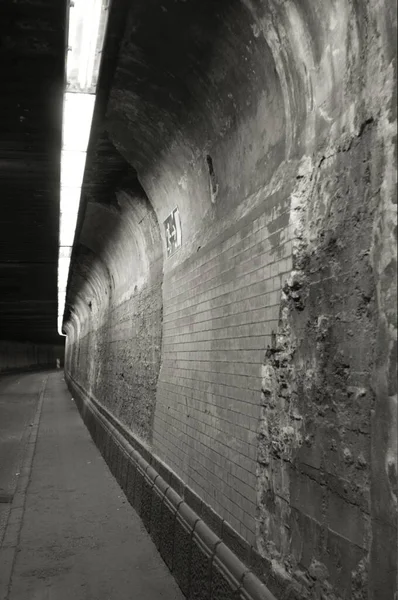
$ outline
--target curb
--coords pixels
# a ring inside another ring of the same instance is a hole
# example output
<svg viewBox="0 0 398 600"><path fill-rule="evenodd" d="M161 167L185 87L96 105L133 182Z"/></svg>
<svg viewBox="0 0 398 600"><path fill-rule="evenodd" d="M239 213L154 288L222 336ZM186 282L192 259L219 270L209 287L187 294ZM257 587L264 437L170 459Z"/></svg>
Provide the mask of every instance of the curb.
<svg viewBox="0 0 398 600"><path fill-rule="evenodd" d="M3 539L0 548L0 563L1 567L0 580L0 600L7 600L10 590L12 575L23 519L25 507L26 495L30 480L31 471L35 450L37 440L44 395L48 380L48 374L43 382L40 392L38 404L31 428L30 433L26 435L27 440L25 450L22 466L13 498Z"/></svg>
<svg viewBox="0 0 398 600"><path fill-rule="evenodd" d="M123 427L121 423L96 401L88 396L82 388L66 373L65 379L88 430L129 501L141 518L166 564L172 573L185 596L190 600L276 600L274 596L258 578L210 528L184 500L184 486L181 481L167 481L161 476L166 473L163 465L162 475L157 468L159 461Z"/></svg>

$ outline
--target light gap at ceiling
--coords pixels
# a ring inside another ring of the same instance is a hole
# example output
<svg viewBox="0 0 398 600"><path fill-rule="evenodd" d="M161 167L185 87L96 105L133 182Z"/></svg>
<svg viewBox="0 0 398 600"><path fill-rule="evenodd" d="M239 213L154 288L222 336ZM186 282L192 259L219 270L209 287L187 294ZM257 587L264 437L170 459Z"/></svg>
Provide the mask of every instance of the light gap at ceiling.
<svg viewBox="0 0 398 600"><path fill-rule="evenodd" d="M66 65L66 76L67 82L63 100L61 164L60 199L60 224L58 270L58 333L64 335L62 330L69 270L80 202L88 146L95 103L98 78L109 10L109 0L70 0L69 7L68 47Z"/></svg>

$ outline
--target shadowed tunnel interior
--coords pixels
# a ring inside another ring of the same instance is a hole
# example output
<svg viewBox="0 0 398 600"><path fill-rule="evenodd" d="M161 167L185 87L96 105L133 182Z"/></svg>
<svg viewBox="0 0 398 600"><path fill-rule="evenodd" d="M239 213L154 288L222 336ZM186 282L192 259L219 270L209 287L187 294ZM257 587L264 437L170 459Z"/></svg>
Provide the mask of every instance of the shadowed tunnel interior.
<svg viewBox="0 0 398 600"><path fill-rule="evenodd" d="M391 0L288 0L136 0L112 0L66 298L64 321L66 378L73 394L98 407L160 473L210 528L278 599L395 599L397 577L396 220L396 6ZM18 136L10 125L10 137L2 136L1 191L10 199L12 228L19 233L31 200L15 201L26 188L31 199L40 185L49 186L49 202L41 195L40 209L49 221L41 236L8 239L8 221L1 225L2 285L5 290L10 277L22 286L26 257L45 248L53 267L34 276L43 294L52 307L56 300L55 273L58 203L52 177L56 178L59 153L48 141L46 148L55 167L33 165L34 178L12 152ZM21 334L10 320L1 335L4 340L54 343L56 309L46 312L50 326L37 321L39 294L26 278L29 313ZM7 322L9 310L21 317L25 299L20 289L0 304ZM248 598L230 586L223 596L214 582L201 598ZM17 2L20 11L40 11L46 2ZM192 584L175 575L186 597L194 597ZM173 245L169 224L182 227L179 242ZM38 87L39 109L53 119ZM16 93L9 83L8 103L14 107ZM17 73L32 94L27 72ZM59 82L59 74L48 68L46 77ZM43 122L41 138L55 126ZM25 176L14 176L17 164ZM178 208L178 222L170 220Z"/></svg>
<svg viewBox="0 0 398 600"><path fill-rule="evenodd" d="M56 330L57 300L57 266L59 191L59 152L61 135L62 95L64 64L64 34L65 8L63 2L13 2L5 0L0 7L0 46L1 68L0 118L0 175L1 197L0 254L0 371L39 365L55 365L57 357L62 358L64 345Z"/></svg>

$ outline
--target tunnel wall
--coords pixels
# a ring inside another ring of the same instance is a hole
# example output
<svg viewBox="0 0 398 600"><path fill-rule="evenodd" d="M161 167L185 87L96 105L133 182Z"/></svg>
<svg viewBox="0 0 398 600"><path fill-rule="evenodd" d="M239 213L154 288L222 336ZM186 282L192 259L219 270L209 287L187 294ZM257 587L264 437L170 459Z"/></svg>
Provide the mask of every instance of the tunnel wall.
<svg viewBox="0 0 398 600"><path fill-rule="evenodd" d="M395 323L395 137L396 119L394 99L396 15L392 2L269 2L247 1L227 3L167 3L162 10L153 1L131 7L104 123L118 153L135 168L158 233L157 241L140 252L122 231L122 223L134 213L130 202L122 219L97 227L89 206L81 240L93 253L83 279L77 262L68 299L75 312L67 325L67 369L78 383L107 407L212 510L212 525L229 524L245 555L257 557L256 571L279 597L295 593L297 598L392 598L396 587L397 542ZM147 274L138 281L147 281L153 262L157 270L155 335L147 331L136 308L126 309L124 320L112 314L134 306L135 272ZM182 218L182 247L168 257L163 222L177 206ZM150 401L135 380L147 371L145 344L162 348L145 380L150 382ZM133 216L132 237L148 238L139 220ZM89 228L103 238L101 248L85 240ZM125 287L111 285L115 272ZM88 308L89 299L96 294L95 312ZM120 377L131 367L127 386ZM126 306L123 293L131 295Z"/></svg>
<svg viewBox="0 0 398 600"><path fill-rule="evenodd" d="M116 206L107 206L90 203L87 209L87 227L82 234L86 250L80 257L78 286L80 299L76 308L85 314L84 318L77 317L72 321L75 325L67 339L66 352L66 367L72 376L138 435L144 440L151 440L157 381L160 366L162 307L162 250L159 229L153 210L139 185L135 181L133 189L127 188L120 189L117 194ZM87 279L89 268L98 275L91 285ZM105 246L101 246L101 235L108 234ZM102 261L98 266L99 255Z"/></svg>
<svg viewBox="0 0 398 600"><path fill-rule="evenodd" d="M64 347L44 344L21 343L10 341L0 341L0 374L17 371L22 371L26 369L43 368L56 368L58 358L60 362L61 367L64 363Z"/></svg>

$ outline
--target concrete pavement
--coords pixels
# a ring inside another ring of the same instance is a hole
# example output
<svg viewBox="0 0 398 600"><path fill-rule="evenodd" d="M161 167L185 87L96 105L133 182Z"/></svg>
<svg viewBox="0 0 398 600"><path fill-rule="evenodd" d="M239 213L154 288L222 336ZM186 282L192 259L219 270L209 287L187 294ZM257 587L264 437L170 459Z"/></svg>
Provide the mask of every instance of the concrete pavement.
<svg viewBox="0 0 398 600"><path fill-rule="evenodd" d="M25 433L28 450L20 471L26 475L29 470L25 494L19 493L17 506L11 505L11 514L0 552L0 600L171 600L182 600L183 596L152 542L140 519L129 504L91 439L69 394L61 372L50 372L42 396L42 404L37 402L44 375L40 373L18 376L20 383L9 381L7 390L21 386L22 394L28 394L26 411L14 411L20 417L8 421L18 423L19 447L14 441L14 451L6 450L0 445L0 461L11 463L0 471L9 494L13 491L12 474L21 462L23 430L31 429L30 436ZM8 401L24 403L17 393ZM37 406L36 419L30 429L30 422ZM32 466L27 458L30 449ZM5 412L13 413L13 408L8 407ZM29 394L36 396L34 401Z"/></svg>
<svg viewBox="0 0 398 600"><path fill-rule="evenodd" d="M3 538L4 532L21 467L26 440L30 424L33 418L37 405L40 389L45 377L43 373L39 374L14 375L0 377L0 545Z"/></svg>

